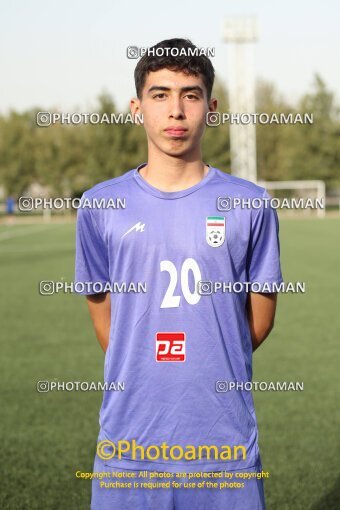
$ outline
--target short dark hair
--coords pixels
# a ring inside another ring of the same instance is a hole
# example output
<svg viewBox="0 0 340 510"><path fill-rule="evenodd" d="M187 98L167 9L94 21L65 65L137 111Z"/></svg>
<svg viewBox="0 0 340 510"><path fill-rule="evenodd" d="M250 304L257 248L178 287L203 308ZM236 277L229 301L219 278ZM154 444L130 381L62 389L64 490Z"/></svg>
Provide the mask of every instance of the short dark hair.
<svg viewBox="0 0 340 510"><path fill-rule="evenodd" d="M181 55L175 56L168 51L163 53L160 57L155 54L145 53L139 61L135 69L134 76L137 96L140 100L142 96L142 92L146 79L148 73L157 71L161 69L166 68L172 71L183 72L189 75L197 76L201 73L207 92L208 101L211 97L215 74L214 68L209 58L205 55L199 55L199 50L189 39L173 38L174 39L164 40L151 47L155 53L157 48L178 48L180 51L183 47L186 51L189 47L192 52L185 52L185 55Z"/></svg>

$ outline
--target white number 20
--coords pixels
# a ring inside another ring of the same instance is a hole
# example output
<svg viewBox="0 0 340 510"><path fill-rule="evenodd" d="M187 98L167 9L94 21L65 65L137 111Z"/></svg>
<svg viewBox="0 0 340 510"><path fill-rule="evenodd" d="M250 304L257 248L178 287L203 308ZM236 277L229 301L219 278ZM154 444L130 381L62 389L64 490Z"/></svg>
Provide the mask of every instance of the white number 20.
<svg viewBox="0 0 340 510"><path fill-rule="evenodd" d="M181 287L184 298L191 305L197 304L201 297L196 290L198 281L202 279L199 267L196 261L191 258L187 258L183 263L181 270ZM161 308L166 308L179 307L181 296L175 296L174 293L177 283L178 277L177 267L170 260L164 260L160 262L160 271L168 271L170 276L170 281L162 302L161 304ZM189 271L192 271L194 278L195 289L192 293L189 287Z"/></svg>

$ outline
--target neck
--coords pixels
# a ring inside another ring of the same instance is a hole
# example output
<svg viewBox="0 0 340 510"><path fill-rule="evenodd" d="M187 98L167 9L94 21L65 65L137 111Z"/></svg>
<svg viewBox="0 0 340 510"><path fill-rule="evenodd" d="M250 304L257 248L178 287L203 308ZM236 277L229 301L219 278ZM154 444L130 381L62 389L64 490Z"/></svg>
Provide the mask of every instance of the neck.
<svg viewBox="0 0 340 510"><path fill-rule="evenodd" d="M147 165L140 170L140 175L151 185L162 191L171 192L180 191L193 186L199 182L207 175L209 168L200 158L196 159L188 160L180 158L176 158L165 154L161 154L156 157L149 156Z"/></svg>

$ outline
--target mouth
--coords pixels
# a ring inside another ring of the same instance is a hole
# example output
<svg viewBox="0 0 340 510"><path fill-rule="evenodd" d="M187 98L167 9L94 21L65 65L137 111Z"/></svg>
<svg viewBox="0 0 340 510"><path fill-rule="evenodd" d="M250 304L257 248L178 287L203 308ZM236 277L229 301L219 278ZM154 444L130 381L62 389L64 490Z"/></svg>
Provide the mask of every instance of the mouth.
<svg viewBox="0 0 340 510"><path fill-rule="evenodd" d="M175 138L179 138L183 137L188 130L186 128L178 127L169 127L164 130L170 137Z"/></svg>

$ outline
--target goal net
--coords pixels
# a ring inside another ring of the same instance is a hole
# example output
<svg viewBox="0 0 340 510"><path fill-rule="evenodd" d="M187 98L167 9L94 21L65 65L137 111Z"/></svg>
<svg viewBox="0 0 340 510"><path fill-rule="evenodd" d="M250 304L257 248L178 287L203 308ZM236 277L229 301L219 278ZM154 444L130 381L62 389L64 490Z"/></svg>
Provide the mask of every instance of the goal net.
<svg viewBox="0 0 340 510"><path fill-rule="evenodd" d="M314 215L321 218L325 216L326 199L325 182L321 180L295 180L293 181L258 181L257 185L264 187L272 197L271 203L272 207L280 211L293 214Z"/></svg>

